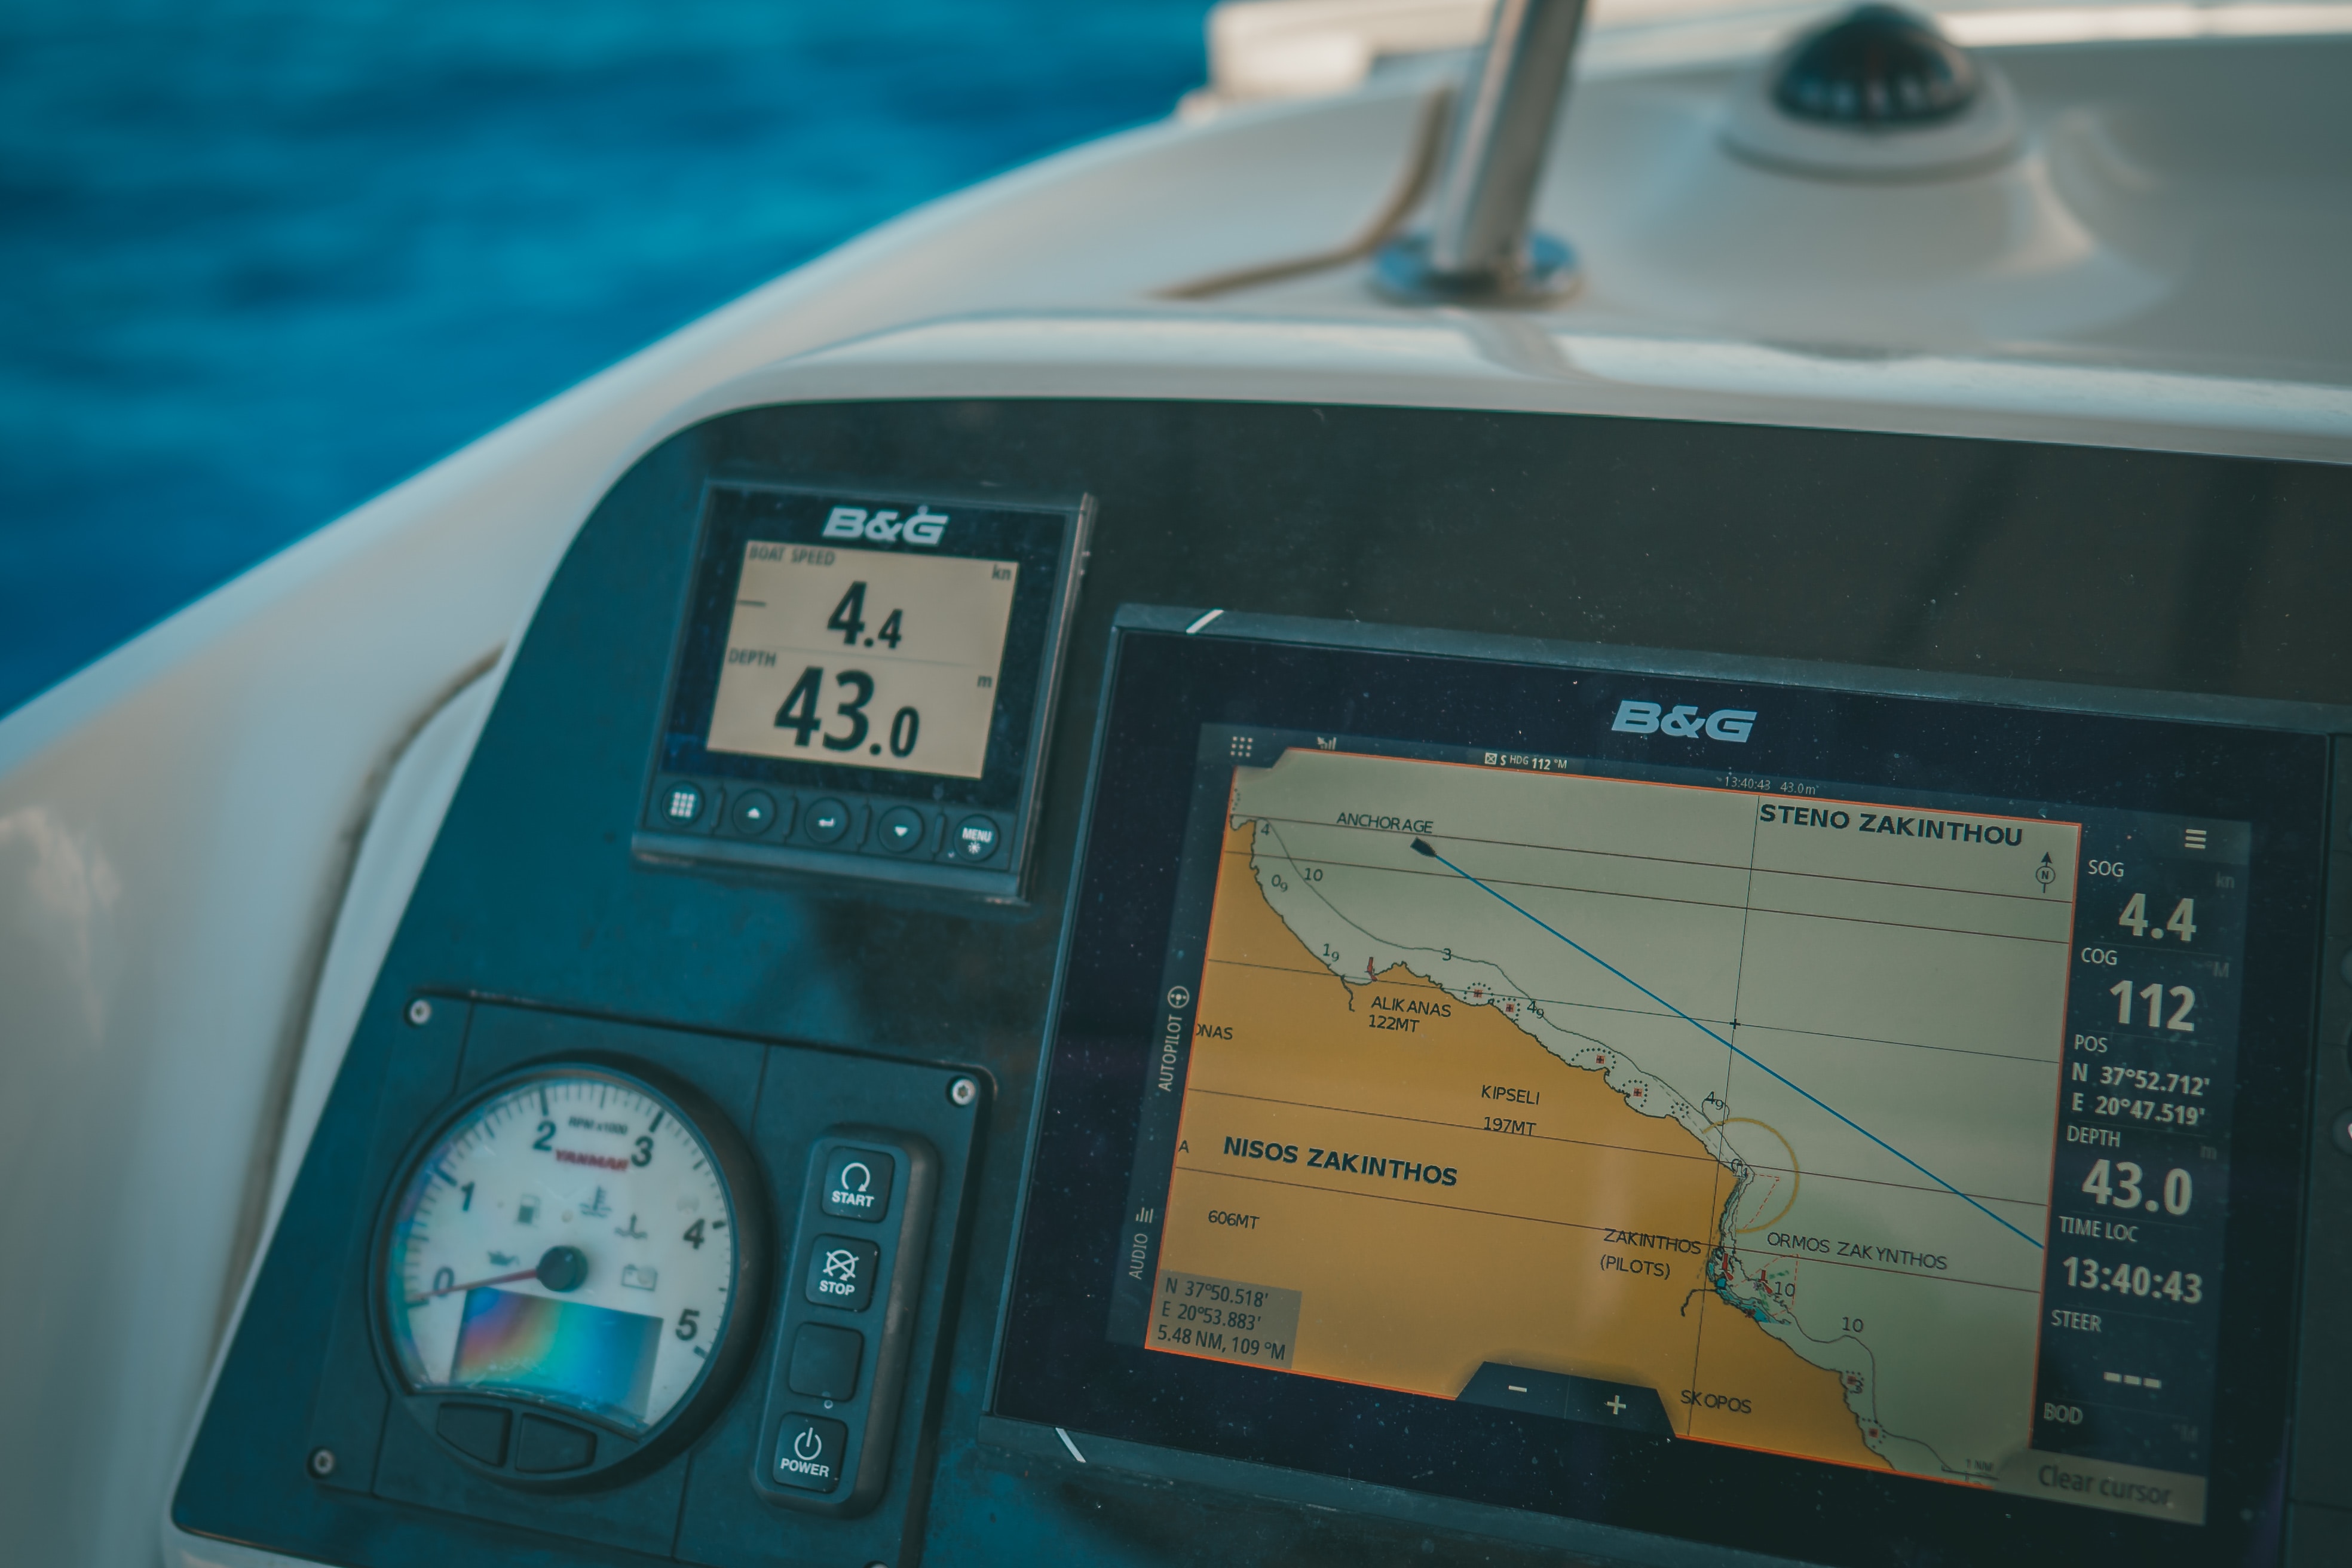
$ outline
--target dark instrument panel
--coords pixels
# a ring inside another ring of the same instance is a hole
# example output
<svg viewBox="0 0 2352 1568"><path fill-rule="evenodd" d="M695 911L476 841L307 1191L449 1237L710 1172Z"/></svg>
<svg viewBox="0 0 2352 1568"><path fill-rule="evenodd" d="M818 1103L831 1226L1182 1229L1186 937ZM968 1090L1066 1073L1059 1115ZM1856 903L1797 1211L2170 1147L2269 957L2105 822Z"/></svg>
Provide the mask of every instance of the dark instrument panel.
<svg viewBox="0 0 2352 1568"><path fill-rule="evenodd" d="M2147 1563L2334 1563L2352 1552L2352 841L2335 735L2352 731L2352 472L2316 465L1955 439L1585 417L1247 405L1016 401L752 408L684 431L639 461L588 519L537 611L420 879L254 1287L173 1506L180 1529L324 1563L826 1563L1558 1561L1928 1564L2127 1554ZM1871 976L1793 937L1757 981L1724 932L1799 919L1870 927ZM1899 1068L1767 1044L1772 1028L1879 1041L1918 1003ZM1214 1032L1294 1004L1346 1030L1292 1029L1278 1059ZM1459 952L1415 922L1475 907L1487 946ZM1906 1366L1944 1392L1895 1415ZM1704 1049L1723 1081L1702 1095L1677 1061ZM1229 977L1285 968L1296 1004Z"/></svg>

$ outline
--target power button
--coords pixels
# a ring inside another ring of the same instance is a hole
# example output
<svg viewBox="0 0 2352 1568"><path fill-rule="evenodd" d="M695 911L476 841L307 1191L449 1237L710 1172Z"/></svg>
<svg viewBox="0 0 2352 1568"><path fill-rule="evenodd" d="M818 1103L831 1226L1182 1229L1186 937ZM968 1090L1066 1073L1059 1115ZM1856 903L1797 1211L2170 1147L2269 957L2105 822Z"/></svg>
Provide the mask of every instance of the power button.
<svg viewBox="0 0 2352 1568"><path fill-rule="evenodd" d="M798 1413L786 1415L780 1429L773 1467L773 1479L778 1484L819 1492L835 1490L840 1479L848 1428L841 1422Z"/></svg>

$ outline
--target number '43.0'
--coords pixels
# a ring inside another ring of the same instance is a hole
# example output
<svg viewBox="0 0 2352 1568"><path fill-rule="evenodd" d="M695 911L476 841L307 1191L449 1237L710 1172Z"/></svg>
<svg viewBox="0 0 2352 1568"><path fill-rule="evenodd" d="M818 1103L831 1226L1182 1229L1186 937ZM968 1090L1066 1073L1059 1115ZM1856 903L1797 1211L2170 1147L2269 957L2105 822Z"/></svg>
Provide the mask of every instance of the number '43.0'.
<svg viewBox="0 0 2352 1568"><path fill-rule="evenodd" d="M871 722L865 710L876 693L875 678L860 670L842 670L834 677L838 687L850 694L835 707L835 714L848 723L845 732L822 734L823 748L834 752L852 752L867 743ZM794 731L794 746L805 748L824 722L818 710L824 673L821 667L807 667L791 689L774 718L774 727ZM920 732L919 712L910 705L898 709L888 730L888 747L892 756L906 758L913 752ZM884 748L878 740L868 748L877 755Z"/></svg>
<svg viewBox="0 0 2352 1568"><path fill-rule="evenodd" d="M794 684L776 715L775 726L795 731L794 746L806 747L824 721L818 711L819 696L824 673L820 667L808 667ZM849 722L847 732L838 735L828 733L822 737L825 750L850 752L865 742L870 722L863 710L874 693L874 679L861 671L846 670L835 675L836 684L852 694L836 706L836 714Z"/></svg>

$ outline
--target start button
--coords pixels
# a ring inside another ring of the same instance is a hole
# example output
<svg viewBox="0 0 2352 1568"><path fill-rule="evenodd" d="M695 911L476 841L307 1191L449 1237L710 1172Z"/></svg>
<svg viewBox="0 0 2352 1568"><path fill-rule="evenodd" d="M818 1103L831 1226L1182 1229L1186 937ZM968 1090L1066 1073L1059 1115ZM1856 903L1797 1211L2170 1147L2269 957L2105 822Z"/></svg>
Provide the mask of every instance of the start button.
<svg viewBox="0 0 2352 1568"><path fill-rule="evenodd" d="M855 1148L836 1149L826 1163L821 1208L827 1215L878 1220L887 1212L895 1164L888 1153Z"/></svg>

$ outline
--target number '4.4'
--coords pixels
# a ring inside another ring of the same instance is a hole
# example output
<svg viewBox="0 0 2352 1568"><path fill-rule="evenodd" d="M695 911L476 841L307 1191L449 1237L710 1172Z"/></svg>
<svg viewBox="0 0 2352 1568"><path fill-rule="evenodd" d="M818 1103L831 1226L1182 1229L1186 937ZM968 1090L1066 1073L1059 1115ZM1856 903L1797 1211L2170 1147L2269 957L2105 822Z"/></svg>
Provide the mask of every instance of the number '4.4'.
<svg viewBox="0 0 2352 1568"><path fill-rule="evenodd" d="M2191 942L2197 929L2193 920L2193 899L2181 899L2161 928L2154 934L2160 941L2166 931L2172 932L2183 944ZM2150 922L2147 917L2147 894L2136 892L2130 898L2118 917L2117 924L2128 928L2136 938L2147 936Z"/></svg>
<svg viewBox="0 0 2352 1568"><path fill-rule="evenodd" d="M827 629L841 632L845 646L856 647L866 629L865 601L867 585L863 580L853 583L835 607L826 624ZM899 645L903 635L902 610L893 608L866 646L879 640L894 649Z"/></svg>

